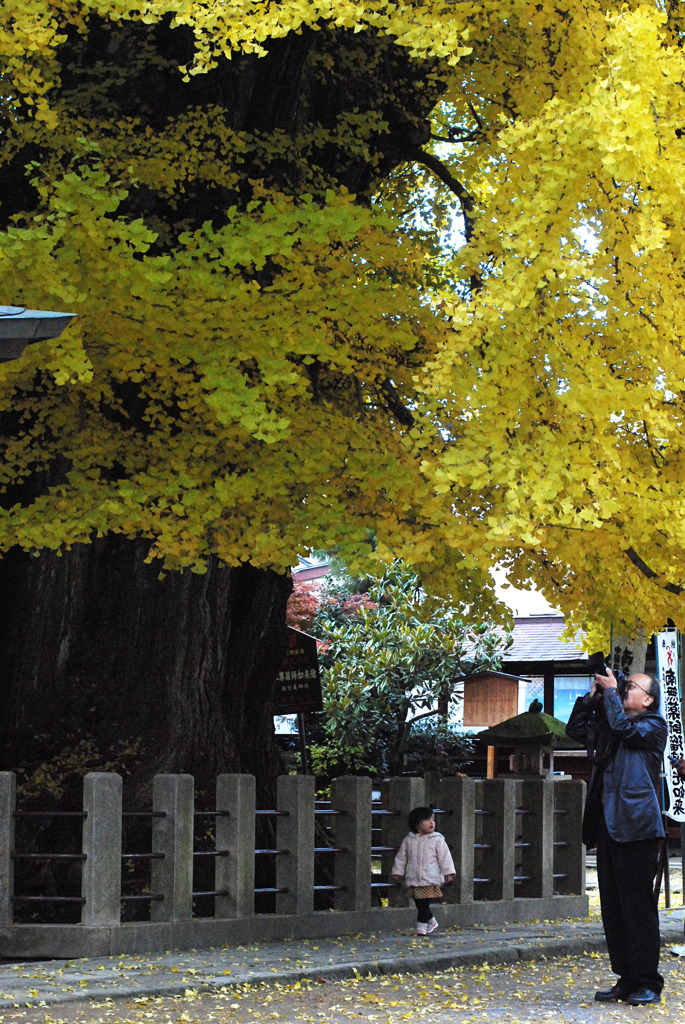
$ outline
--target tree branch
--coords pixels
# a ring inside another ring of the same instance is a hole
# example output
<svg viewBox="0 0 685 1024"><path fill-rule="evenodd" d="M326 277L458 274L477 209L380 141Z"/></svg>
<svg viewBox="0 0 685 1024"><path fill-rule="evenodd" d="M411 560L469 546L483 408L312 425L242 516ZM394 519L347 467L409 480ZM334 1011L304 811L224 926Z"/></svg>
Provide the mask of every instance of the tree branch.
<svg viewBox="0 0 685 1024"><path fill-rule="evenodd" d="M629 559L639 570L646 578L658 580L660 578L660 574L647 565L632 547L625 550L625 553ZM659 584L668 592L677 595L682 594L685 588L679 585L671 583Z"/></svg>
<svg viewBox="0 0 685 1024"><path fill-rule="evenodd" d="M436 156L426 152L418 146L412 149L409 155L412 159L428 168L459 199L462 211L464 224L464 234L467 244L471 241L474 233L475 209L473 198L466 188ZM480 273L475 272L471 275L470 284L473 292L479 291L484 284Z"/></svg>
<svg viewBox="0 0 685 1024"><path fill-rule="evenodd" d="M436 708L427 712L424 712L409 719L405 720L402 731L397 750L397 757L400 758L405 752L410 734L412 725L417 721L421 719L433 716L439 713L440 709Z"/></svg>
<svg viewBox="0 0 685 1024"><path fill-rule="evenodd" d="M473 228L472 222L474 214L474 207L473 198L465 187L437 157L424 151L421 147L415 147L411 153L412 158L425 166L435 174L459 199L464 217L465 227L465 235L467 242L471 239Z"/></svg>
<svg viewBox="0 0 685 1024"><path fill-rule="evenodd" d="M417 715L412 718L407 720L405 724L409 726L413 725L415 722L424 718L430 717L440 713L440 708L436 708L431 710Z"/></svg>
<svg viewBox="0 0 685 1024"><path fill-rule="evenodd" d="M404 405L396 389L390 380L386 378L381 385L381 389L385 398L387 407L393 414L399 423L406 427L411 428L415 423L414 417L410 410Z"/></svg>

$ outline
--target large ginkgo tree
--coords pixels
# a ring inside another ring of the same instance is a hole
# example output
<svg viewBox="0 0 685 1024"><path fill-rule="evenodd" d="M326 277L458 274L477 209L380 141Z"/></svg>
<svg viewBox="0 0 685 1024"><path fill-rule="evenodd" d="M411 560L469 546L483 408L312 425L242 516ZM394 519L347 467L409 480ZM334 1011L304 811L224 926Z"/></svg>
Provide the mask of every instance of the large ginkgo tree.
<svg viewBox="0 0 685 1024"><path fill-rule="evenodd" d="M684 358L685 14L676 0L407 0L5 0L0 10L0 301L78 314L68 332L0 368L0 561L3 767L13 766L30 750L47 759L85 739L95 764L135 745L140 785L156 770L187 770L206 781L218 770L254 770L267 788L278 768L270 716L273 679L282 655L289 568L299 551L335 544L352 569L367 558L404 558L435 591L476 604L489 566L504 563L514 581L534 581L580 623L629 631L684 620Z"/></svg>

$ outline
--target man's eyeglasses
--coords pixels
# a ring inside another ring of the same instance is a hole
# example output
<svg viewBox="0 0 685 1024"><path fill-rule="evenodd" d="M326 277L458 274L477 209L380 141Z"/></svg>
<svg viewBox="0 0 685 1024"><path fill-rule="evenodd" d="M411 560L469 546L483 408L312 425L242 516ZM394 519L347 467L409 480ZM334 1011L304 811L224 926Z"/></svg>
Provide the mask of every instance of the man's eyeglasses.
<svg viewBox="0 0 685 1024"><path fill-rule="evenodd" d="M625 692L629 692L635 689L639 689L647 695L651 696L648 690L647 690L635 682L630 680L625 687Z"/></svg>

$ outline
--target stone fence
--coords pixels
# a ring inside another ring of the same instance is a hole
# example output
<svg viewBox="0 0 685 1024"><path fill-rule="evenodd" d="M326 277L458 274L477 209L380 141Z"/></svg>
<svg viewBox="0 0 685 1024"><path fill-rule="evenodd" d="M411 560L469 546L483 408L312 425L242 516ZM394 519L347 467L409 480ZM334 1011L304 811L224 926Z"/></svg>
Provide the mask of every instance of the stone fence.
<svg viewBox="0 0 685 1024"><path fill-rule="evenodd" d="M110 772L85 775L82 810L69 812L79 830L80 850L68 854L52 851L24 853L15 843L18 822L38 814L16 809L14 774L0 772L0 955L6 957L73 957L147 952L284 938L412 929L416 913L406 894L388 877L395 851L407 831L406 817L411 807L427 804L436 808L437 825L452 849L457 874L435 914L444 926L584 916L587 912L584 852L580 837L585 786L582 782L549 778L476 780L464 777L393 778L380 783L381 800L373 800L371 779L346 777L333 781L330 802L316 801L312 776L283 776L278 781L276 808L256 808L254 777L247 775L224 775L217 777L215 810L195 811L192 775L160 775L154 779L151 811L126 813L122 807L122 778ZM80 895L23 895L14 885L15 864L27 859L49 861L56 858L70 859L77 878L80 866ZM41 904L41 920L59 901L70 902L81 923L17 923L28 905ZM148 852L131 853L121 847L126 820L148 818L152 844ZM121 865L131 865L133 857L148 860L149 884L138 895L123 895ZM213 890L193 888L199 859L213 867ZM121 921L125 900L143 901L147 920ZM255 849L259 820L271 822L272 847ZM273 884L256 887L256 862L271 864ZM195 835L209 836L213 848L198 850ZM212 916L198 917L198 904L210 900Z"/></svg>

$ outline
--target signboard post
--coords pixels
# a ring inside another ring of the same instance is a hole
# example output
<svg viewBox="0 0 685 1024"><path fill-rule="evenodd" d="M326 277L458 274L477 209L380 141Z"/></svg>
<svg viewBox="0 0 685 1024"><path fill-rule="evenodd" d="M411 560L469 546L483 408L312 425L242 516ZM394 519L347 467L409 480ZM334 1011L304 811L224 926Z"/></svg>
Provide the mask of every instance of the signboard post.
<svg viewBox="0 0 685 1024"><path fill-rule="evenodd" d="M303 773L309 774L304 717L305 712L319 711L323 710L322 694L317 651L317 642L315 638L299 630L289 627L287 649L281 669L277 677L274 698L274 713L280 715L297 713Z"/></svg>

